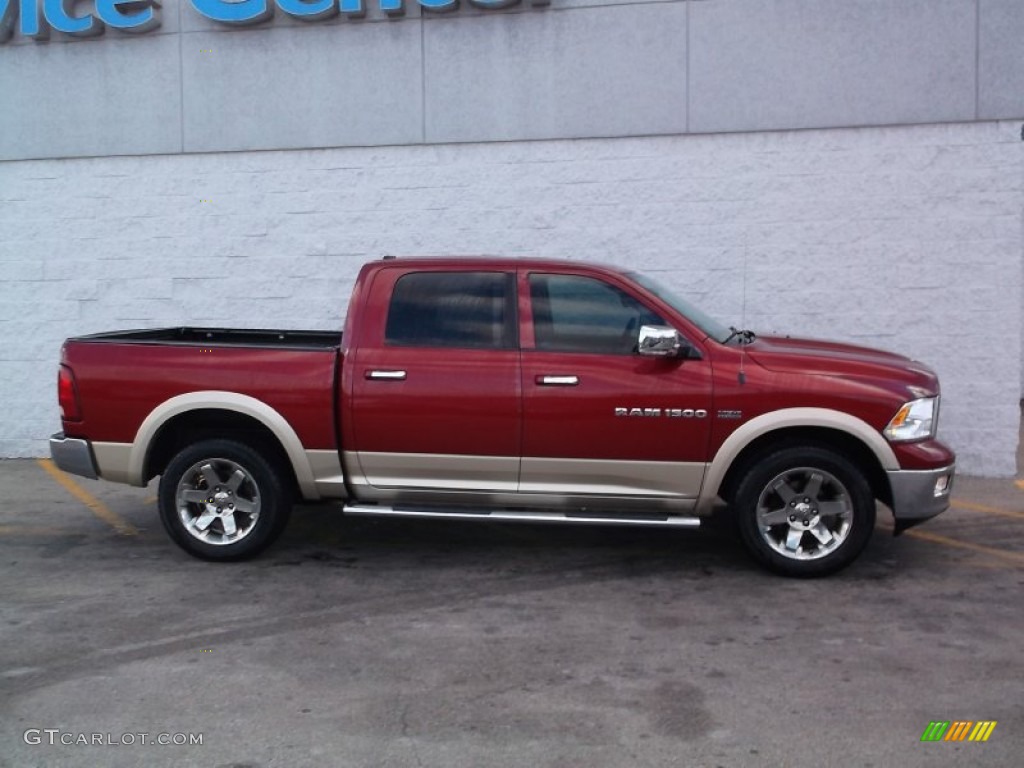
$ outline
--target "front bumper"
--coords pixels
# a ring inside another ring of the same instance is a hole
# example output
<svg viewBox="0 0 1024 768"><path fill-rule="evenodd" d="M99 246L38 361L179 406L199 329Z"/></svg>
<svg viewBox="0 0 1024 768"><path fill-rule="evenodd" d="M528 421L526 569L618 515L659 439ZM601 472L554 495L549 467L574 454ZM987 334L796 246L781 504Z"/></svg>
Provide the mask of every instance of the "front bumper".
<svg viewBox="0 0 1024 768"><path fill-rule="evenodd" d="M95 459L89 441L85 440L66 437L62 431L53 435L50 439L50 452L55 465L60 469L66 472L92 479L98 479L99 475L97 469Z"/></svg>
<svg viewBox="0 0 1024 768"><path fill-rule="evenodd" d="M897 470L887 472L892 492L892 508L894 516L896 535L909 528L933 517L948 509L955 472L955 465L951 465L933 470Z"/></svg>

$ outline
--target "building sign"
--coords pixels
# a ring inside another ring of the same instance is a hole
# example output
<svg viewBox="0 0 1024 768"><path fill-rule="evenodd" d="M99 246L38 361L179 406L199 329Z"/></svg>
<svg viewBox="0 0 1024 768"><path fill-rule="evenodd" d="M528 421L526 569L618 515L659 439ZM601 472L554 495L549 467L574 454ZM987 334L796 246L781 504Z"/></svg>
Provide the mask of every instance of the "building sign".
<svg viewBox="0 0 1024 768"><path fill-rule="evenodd" d="M51 29L73 36L86 37L101 34L106 26L129 32L145 33L158 27L160 23L158 0L94 0L92 14L76 15L74 0L0 0L0 43L9 40L16 27L18 32L24 36L40 40L48 39Z"/></svg>
<svg viewBox="0 0 1024 768"><path fill-rule="evenodd" d="M159 28L161 21L161 0L93 0L87 3L74 0L0 0L0 43L7 42L15 33L38 40L47 40L51 30L77 37L90 37L102 34L107 27L124 32L140 34ZM247 25L268 21L278 9L288 16L307 21L325 20L341 14L350 18L362 18L372 4L390 17L397 18L404 15L407 0L189 0L192 9L206 18L229 25ZM493 10L511 7L521 3L536 6L548 6L551 0L468 0L469 4L480 9ZM410 0L428 11L443 12L458 9L459 0Z"/></svg>
<svg viewBox="0 0 1024 768"><path fill-rule="evenodd" d="M191 0L192 6L200 13L210 19L229 24L246 24L262 22L272 17L276 7L289 16L305 20L319 20L334 17L340 13L352 18L362 18L366 13L368 4L373 3L389 16L398 17L405 14L406 0ZM420 6L429 11L445 12L457 9L460 0L415 0ZM500 9L517 5L524 0L467 0L471 6L487 10ZM536 6L548 5L551 0L529 0L529 4Z"/></svg>

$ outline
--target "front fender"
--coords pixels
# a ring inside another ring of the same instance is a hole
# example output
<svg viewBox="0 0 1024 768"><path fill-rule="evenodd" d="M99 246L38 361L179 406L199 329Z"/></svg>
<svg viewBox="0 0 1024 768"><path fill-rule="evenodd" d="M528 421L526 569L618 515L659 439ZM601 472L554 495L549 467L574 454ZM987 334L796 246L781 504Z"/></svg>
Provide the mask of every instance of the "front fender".
<svg viewBox="0 0 1024 768"><path fill-rule="evenodd" d="M708 466L697 504L697 513L703 515L709 514L718 496L718 490L728 471L741 452L756 439L776 431L789 428L824 428L846 433L866 446L875 456L884 471L898 470L900 466L896 456L889 444L879 432L863 420L844 412L831 409L808 407L798 407L777 410L757 416L736 429L723 443Z"/></svg>

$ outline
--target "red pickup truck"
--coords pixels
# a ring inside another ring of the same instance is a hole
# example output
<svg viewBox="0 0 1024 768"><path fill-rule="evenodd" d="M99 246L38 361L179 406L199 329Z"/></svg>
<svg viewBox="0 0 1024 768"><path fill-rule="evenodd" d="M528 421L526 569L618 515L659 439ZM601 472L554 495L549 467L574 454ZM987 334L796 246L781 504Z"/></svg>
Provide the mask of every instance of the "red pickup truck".
<svg viewBox="0 0 1024 768"><path fill-rule="evenodd" d="M876 499L893 511L896 533L946 510L954 474L955 455L935 437L939 408L939 381L928 367L895 354L845 344L764 336L723 326L681 299L655 277L576 261L388 258L365 265L355 285L343 333L179 328L109 333L69 339L63 347L58 383L63 431L50 439L53 461L66 472L140 486L159 475L159 515L173 541L197 557L224 561L254 555L276 539L295 501L340 500L347 514L422 518L695 527L711 513L731 513L744 544L759 563L789 576L819 576L844 567L863 550L875 526Z"/></svg>

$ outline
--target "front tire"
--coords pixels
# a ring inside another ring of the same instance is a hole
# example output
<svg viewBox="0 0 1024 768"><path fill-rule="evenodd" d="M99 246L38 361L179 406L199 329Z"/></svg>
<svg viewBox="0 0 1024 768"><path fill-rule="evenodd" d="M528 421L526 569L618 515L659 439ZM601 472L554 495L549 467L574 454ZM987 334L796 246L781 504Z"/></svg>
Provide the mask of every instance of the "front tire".
<svg viewBox="0 0 1024 768"><path fill-rule="evenodd" d="M279 470L251 447L233 440L211 439L195 443L183 449L169 463L161 478L158 495L160 518L172 540L191 555L208 560L236 560L253 556L271 544L284 528L291 511L290 492Z"/></svg>
<svg viewBox="0 0 1024 768"><path fill-rule="evenodd" d="M786 576L813 577L831 574L849 565L865 548L875 525L875 502L868 483L862 472L844 456L822 447L788 447L772 452L749 468L739 482L732 500L733 511L741 539L753 558L769 569Z"/></svg>

